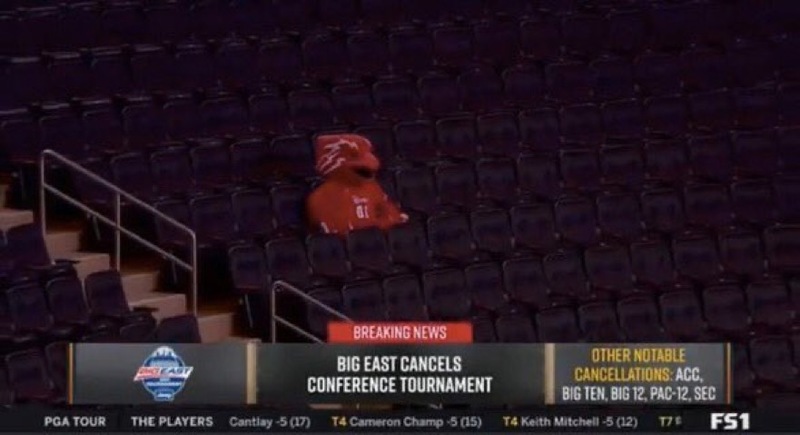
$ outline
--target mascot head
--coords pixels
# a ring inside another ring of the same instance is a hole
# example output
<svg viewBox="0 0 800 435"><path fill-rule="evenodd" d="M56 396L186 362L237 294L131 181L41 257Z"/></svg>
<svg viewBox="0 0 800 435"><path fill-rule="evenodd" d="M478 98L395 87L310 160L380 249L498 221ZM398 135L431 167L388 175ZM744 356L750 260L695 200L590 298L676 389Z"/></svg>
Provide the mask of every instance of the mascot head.
<svg viewBox="0 0 800 435"><path fill-rule="evenodd" d="M378 158L374 155L370 141L361 136L353 134L333 134L331 135L322 135L317 137L315 146L316 170L323 177L329 179L336 179L351 183L360 183L374 179L380 166Z"/></svg>

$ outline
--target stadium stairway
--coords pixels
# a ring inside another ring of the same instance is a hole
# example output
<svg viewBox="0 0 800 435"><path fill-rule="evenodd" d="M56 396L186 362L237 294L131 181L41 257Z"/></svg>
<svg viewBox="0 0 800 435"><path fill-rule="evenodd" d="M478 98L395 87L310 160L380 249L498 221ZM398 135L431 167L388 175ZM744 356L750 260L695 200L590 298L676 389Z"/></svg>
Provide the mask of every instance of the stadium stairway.
<svg viewBox="0 0 800 435"><path fill-rule="evenodd" d="M125 294L131 307L148 307L156 310L153 314L157 320L186 313L187 294L158 291L160 258L153 256L152 258L123 260L121 273ZM48 221L48 231L45 240L51 258L76 260L75 268L81 280L91 273L111 268L111 257L108 253L81 251L81 233L83 225L55 220L51 217ZM235 307L226 302L220 303L204 304L200 300L198 318L202 341L208 343L232 340L246 340L249 338L235 335ZM0 179L0 231L5 231L12 227L34 222L34 211L6 208L6 194L9 190L9 185Z"/></svg>

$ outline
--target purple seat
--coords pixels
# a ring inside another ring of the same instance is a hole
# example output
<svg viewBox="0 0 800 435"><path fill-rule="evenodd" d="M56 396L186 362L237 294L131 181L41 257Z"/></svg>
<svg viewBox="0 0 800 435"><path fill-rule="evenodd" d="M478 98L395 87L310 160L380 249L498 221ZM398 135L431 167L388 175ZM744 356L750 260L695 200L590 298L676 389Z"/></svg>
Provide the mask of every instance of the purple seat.
<svg viewBox="0 0 800 435"><path fill-rule="evenodd" d="M627 246L617 245L600 245L587 248L584 254L584 261L586 270L590 285L599 290L616 294L624 294L633 291L633 273L628 251Z"/></svg>
<svg viewBox="0 0 800 435"><path fill-rule="evenodd" d="M800 409L800 396L796 393L767 393L760 396L756 399L756 407L760 409L778 410L780 412L792 412Z"/></svg>
<svg viewBox="0 0 800 435"><path fill-rule="evenodd" d="M419 268L426 268L430 263L430 258L428 252L428 242L426 237L424 228L418 223L411 222L394 227L388 231L387 238L393 262Z"/></svg>
<svg viewBox="0 0 800 435"><path fill-rule="evenodd" d="M381 283L377 281L361 281L344 285L342 289L342 303L343 313L351 319L357 321L383 321L387 320L386 310Z"/></svg>
<svg viewBox="0 0 800 435"><path fill-rule="evenodd" d="M183 314L162 319L159 323L155 331L156 340L161 343L201 343L201 338L198 320L193 314Z"/></svg>
<svg viewBox="0 0 800 435"><path fill-rule="evenodd" d="M2 122L0 125L0 136L2 145L6 149L11 161L16 164L32 164L38 161L39 155L42 151L40 139L40 132L35 123L29 119L11 119Z"/></svg>
<svg viewBox="0 0 800 435"><path fill-rule="evenodd" d="M520 40L519 29L513 21L487 21L476 24L473 28L475 54L478 59L506 64L511 62L519 56L520 46Z"/></svg>
<svg viewBox="0 0 800 435"><path fill-rule="evenodd" d="M304 227L307 223L305 212L305 203L308 193L307 186L294 184L276 185L270 189L270 201L272 205L272 213L274 217L277 230L290 230Z"/></svg>
<svg viewBox="0 0 800 435"><path fill-rule="evenodd" d="M429 2L422 0L408 0L403 2L403 16L406 20L413 21L432 21L438 19L445 11L442 4L434 2ZM466 4L470 3L468 0Z"/></svg>
<svg viewBox="0 0 800 435"><path fill-rule="evenodd" d="M800 153L798 153L800 146L800 127L789 127L791 128L779 129L778 132L778 155L780 156L782 169L786 172L795 172L800 169Z"/></svg>
<svg viewBox="0 0 800 435"><path fill-rule="evenodd" d="M727 52L728 62L732 79L737 85L744 86L749 86L759 82L771 80L778 68L777 61L778 53L772 45L762 43L758 40L751 40L743 38L734 42Z"/></svg>
<svg viewBox="0 0 800 435"><path fill-rule="evenodd" d="M317 11L320 22L330 26L344 26L349 25L357 21L359 17L359 2L356 0L347 0L343 1L335 0L319 0L317 3Z"/></svg>
<svg viewBox="0 0 800 435"><path fill-rule="evenodd" d="M330 126L333 124L333 105L326 91L315 89L306 89L293 91L289 93L288 100L289 111L293 121L293 126L297 129L311 129Z"/></svg>
<svg viewBox="0 0 800 435"><path fill-rule="evenodd" d="M800 269L800 226L796 225L775 225L766 229L763 237L766 253L770 268L778 271L795 272Z"/></svg>
<svg viewBox="0 0 800 435"><path fill-rule="evenodd" d="M233 211L229 196L220 194L213 194L195 197L190 202L190 208L192 227L195 230L199 246L217 246L221 244L225 244L237 238L236 216Z"/></svg>
<svg viewBox="0 0 800 435"><path fill-rule="evenodd" d="M418 79L417 84L420 103L424 113L435 116L448 114L460 111L461 107L461 96L457 81L453 78L446 74L434 72L425 74Z"/></svg>
<svg viewBox="0 0 800 435"><path fill-rule="evenodd" d="M770 182L764 179L742 179L731 184L731 196L737 220L749 223L761 224L773 221L776 215L775 199Z"/></svg>
<svg viewBox="0 0 800 435"><path fill-rule="evenodd" d="M461 73L458 77L458 83L461 95L462 104L465 109L475 111L484 111L498 106L503 99L503 83L500 77L491 69L479 67L475 67Z"/></svg>
<svg viewBox="0 0 800 435"><path fill-rule="evenodd" d="M800 102L800 87L796 84L784 84L779 87L778 92L778 108L780 113L782 124L788 126L800 124L800 111L797 107Z"/></svg>
<svg viewBox="0 0 800 435"><path fill-rule="evenodd" d="M601 176L601 172L596 151L590 148L582 148L578 149L562 150L559 157L560 163L560 171L565 189L592 192L598 190L600 186Z"/></svg>
<svg viewBox="0 0 800 435"><path fill-rule="evenodd" d="M691 166L692 174L696 177L704 178L716 181L728 182L733 174L733 161L729 137L727 133L722 133L718 134L692 137L688 143L689 162Z"/></svg>
<svg viewBox="0 0 800 435"><path fill-rule="evenodd" d="M86 139L81 118L73 115L55 115L42 117L39 121L41 147L45 149L52 149L58 152L74 158L81 158L85 154L86 148Z"/></svg>
<svg viewBox="0 0 800 435"><path fill-rule="evenodd" d="M286 38L273 38L263 41L259 48L257 63L258 71L262 71L264 76L267 80L286 81L293 81L300 77L303 71L303 63L302 52L298 44Z"/></svg>
<svg viewBox="0 0 800 435"><path fill-rule="evenodd" d="M688 224L713 228L726 226L732 223L733 219L733 209L728 192L728 186L714 183L689 183L684 188L684 204L687 221Z"/></svg>
<svg viewBox="0 0 800 435"><path fill-rule="evenodd" d="M692 49L681 53L681 64L683 72L683 83L686 88L692 90L705 90L723 88L728 87L731 83L731 68L725 53L716 50L704 49Z"/></svg>
<svg viewBox="0 0 800 435"><path fill-rule="evenodd" d="M696 41L700 30L703 26L703 15L700 5L694 4L679 4L677 5L657 5L649 10L649 14L652 27L651 43L654 47L667 50L685 47Z"/></svg>
<svg viewBox="0 0 800 435"><path fill-rule="evenodd" d="M119 340L124 343L147 343L155 341L155 335L156 327L150 322L136 322L123 326L119 330ZM97 334L89 336L90 338L99 336Z"/></svg>
<svg viewBox="0 0 800 435"><path fill-rule="evenodd" d="M556 159L552 155L541 153L521 154L517 160L517 170L519 187L521 191L529 192L537 196L552 200L561 194L561 183L559 179L559 171Z"/></svg>
<svg viewBox="0 0 800 435"><path fill-rule="evenodd" d="M162 111L157 106L148 104L140 104L126 107L122 112L123 122L126 137L129 145L136 147L147 145L164 140L166 137L167 128Z"/></svg>
<svg viewBox="0 0 800 435"><path fill-rule="evenodd" d="M644 111L648 133L675 137L686 133L689 123L689 115L685 100L679 95L668 95L670 96L653 97L646 100Z"/></svg>
<svg viewBox="0 0 800 435"><path fill-rule="evenodd" d="M540 109L536 110L525 110L519 113L519 127L523 145L538 150L555 150L559 148L561 144L558 114L555 110L549 109Z"/></svg>
<svg viewBox="0 0 800 435"><path fill-rule="evenodd" d="M504 291L502 270L494 263L480 263L468 266L464 272L466 287L474 306L492 311L497 311L506 305L507 299Z"/></svg>
<svg viewBox="0 0 800 435"><path fill-rule="evenodd" d="M205 130L202 125L203 117L200 107L196 102L187 98L185 99L175 99L166 103L163 109L168 136L173 139L193 138L202 135Z"/></svg>
<svg viewBox="0 0 800 435"><path fill-rule="evenodd" d="M597 223L593 201L587 197L579 196L567 196L558 200L554 207L554 211L555 221L562 238L567 241L581 245L589 245L597 242Z"/></svg>
<svg viewBox="0 0 800 435"><path fill-rule="evenodd" d="M580 105L568 106L561 109L559 114L561 134L565 142L578 144L593 145L600 143L604 137L603 128L603 123L600 109L593 104L584 104Z"/></svg>
<svg viewBox="0 0 800 435"><path fill-rule="evenodd" d="M338 86L333 88L332 93L333 106L336 110L338 120L350 124L369 124L375 122L375 115L373 109L372 95L369 88L360 84Z"/></svg>
<svg viewBox="0 0 800 435"><path fill-rule="evenodd" d="M91 317L90 311L84 296L83 283L76 277L61 277L48 281L45 291L54 322L58 325L69 325L75 327L82 333L90 333L112 329L114 323Z"/></svg>
<svg viewBox="0 0 800 435"><path fill-rule="evenodd" d="M596 197L596 204L599 228L602 233L609 236L622 239L633 239L642 233L642 216L638 200L633 194L625 192L607 192Z"/></svg>
<svg viewBox="0 0 800 435"><path fill-rule="evenodd" d="M203 122L204 131L210 136L231 135L241 134L249 129L249 115L246 107L239 101L233 98L220 98L204 101L201 105L200 111Z"/></svg>
<svg viewBox="0 0 800 435"><path fill-rule="evenodd" d="M354 268L363 269L379 273L389 272L392 266L391 261L389 245L383 231L374 227L355 230L351 232L347 235L346 243L350 261Z"/></svg>
<svg viewBox="0 0 800 435"><path fill-rule="evenodd" d="M233 143L230 147L232 172L234 179L238 181L255 181L264 179L267 165L269 161L269 148L267 143L261 138L254 138Z"/></svg>
<svg viewBox="0 0 800 435"><path fill-rule="evenodd" d="M259 77L257 66L257 52L255 47L250 44L245 40L238 38L228 38L221 43L214 54L214 60L216 67L216 75L223 84L235 88L243 87L257 81Z"/></svg>
<svg viewBox="0 0 800 435"><path fill-rule="evenodd" d="M508 216L505 210L499 209L480 209L473 211L470 215L470 220L473 238L478 249L484 251L496 254L509 254L513 249L513 234Z"/></svg>
<svg viewBox="0 0 800 435"><path fill-rule="evenodd" d="M461 158L466 159L474 158L478 152L478 140L474 118L470 116L459 116L439 119L436 123L436 128L438 144L438 148L441 154L445 156L457 159Z"/></svg>
<svg viewBox="0 0 800 435"><path fill-rule="evenodd" d="M133 82L128 66L128 61L127 57L123 56L121 49L116 47L101 47L91 50L90 69L88 73L88 81L92 84L90 89L87 88L87 93L99 95L110 95L128 92L133 86Z"/></svg>
<svg viewBox="0 0 800 435"><path fill-rule="evenodd" d="M7 371L9 384L13 390L17 402L28 403L52 403L56 397L55 385L49 374L45 357L39 349L31 349L11 353L5 356L5 367Z"/></svg>
<svg viewBox="0 0 800 435"><path fill-rule="evenodd" d="M348 64L347 48L345 40L333 34L325 32L310 34L302 41L302 49L306 74L319 79L326 79L341 76L343 71L347 68Z"/></svg>
<svg viewBox="0 0 800 435"><path fill-rule="evenodd" d="M741 276L754 278L762 275L765 268L764 260L765 256L762 248L761 239L758 233L746 230L734 230L736 231L721 232L718 237L718 244L722 263L726 271Z"/></svg>
<svg viewBox="0 0 800 435"><path fill-rule="evenodd" d="M404 168L397 170L395 175L396 183L396 190L400 203L407 209L425 214L429 214L435 212L438 208L437 187L432 173L429 168L420 167L418 168Z"/></svg>
<svg viewBox="0 0 800 435"><path fill-rule="evenodd" d="M132 74L133 82L137 89L146 90L167 90L179 85L177 75L177 67L175 57L170 54L162 47L154 45L144 45L135 47L135 51L130 59L130 66Z"/></svg>
<svg viewBox="0 0 800 435"><path fill-rule="evenodd" d="M605 101L635 97L635 85L632 65L629 61L621 58L612 57L602 59L592 62L591 68L595 77L595 85L594 92L595 98L599 101Z"/></svg>
<svg viewBox="0 0 800 435"><path fill-rule="evenodd" d="M366 75L384 71L389 63L389 51L386 39L380 34L367 31L359 31L349 35L347 39L347 48L350 64L352 69Z"/></svg>
<svg viewBox="0 0 800 435"><path fill-rule="evenodd" d="M556 59L560 56L561 36L558 22L552 18L545 20L526 20L520 23L520 44L523 54L528 57L537 60L544 60L544 61Z"/></svg>
<svg viewBox="0 0 800 435"><path fill-rule="evenodd" d="M459 67L467 65L473 60L473 42L471 29L464 26L443 25L432 30L432 35L433 53L438 65L455 67Z"/></svg>
<svg viewBox="0 0 800 435"><path fill-rule="evenodd" d="M777 99L773 88L767 87L755 87L751 88L742 88L734 91L734 102L736 110L736 124L739 129L756 129L770 127L778 123Z"/></svg>
<svg viewBox="0 0 800 435"><path fill-rule="evenodd" d="M610 50L625 53L637 53L641 51L647 42L648 24L644 11L635 9L631 10L613 10L607 15L608 23L608 29L606 45Z"/></svg>
<svg viewBox="0 0 800 435"><path fill-rule="evenodd" d="M327 327L329 322L340 319L327 311L315 305L306 302L306 322L308 326L308 330L314 335L323 339L327 336ZM308 295L318 300L328 307L340 312L343 310L342 296L340 291L336 288L328 287L322 287L309 291Z"/></svg>
<svg viewBox="0 0 800 435"><path fill-rule="evenodd" d="M538 341L536 332L534 328L533 323L527 314L521 313L514 313L504 314L498 317L495 321L495 328L499 342L510 343L530 343Z"/></svg>
<svg viewBox="0 0 800 435"><path fill-rule="evenodd" d="M184 38L191 33L189 15L183 5L158 3L156 4L149 4L145 11L147 29L149 34L156 40L172 40Z"/></svg>
<svg viewBox="0 0 800 435"><path fill-rule="evenodd" d="M561 62L548 64L545 69L545 77L549 97L563 103L573 103L589 101L592 98L595 79L590 69L586 64L578 62Z"/></svg>
<svg viewBox="0 0 800 435"><path fill-rule="evenodd" d="M12 260L15 266L19 268L18 272L25 270L33 271L35 275L73 275L75 271L70 260L53 259L50 255L39 224L35 223L13 226L5 232L5 247L13 255Z"/></svg>
<svg viewBox="0 0 800 435"><path fill-rule="evenodd" d="M577 14L562 18L561 27L562 37L565 50L569 53L591 57L595 57L603 50L608 30L608 24L604 17L595 15L583 14Z"/></svg>
<svg viewBox="0 0 800 435"><path fill-rule="evenodd" d="M308 136L300 134L281 136L273 138L269 146L269 156L275 169L278 173L285 174L291 177L302 178L312 177L316 174L314 166L314 152L312 143Z"/></svg>
<svg viewBox="0 0 800 435"><path fill-rule="evenodd" d="M381 117L393 120L397 119L414 118L418 112L420 104L419 97L416 92L416 88L413 82L403 79L387 79L378 81L372 86L372 91L376 109Z"/></svg>
<svg viewBox="0 0 800 435"><path fill-rule="evenodd" d="M503 203L508 203L513 202L516 197L517 189L517 185L515 165L514 161L509 159L482 159L476 162L475 167L477 174L477 181L479 190L482 197L497 201Z"/></svg>
<svg viewBox="0 0 800 435"><path fill-rule="evenodd" d="M658 239L645 239L640 241L635 242L630 245L630 257L632 261L633 270L637 283L650 287L663 288L675 280L673 261L669 247L666 242Z"/></svg>
<svg viewBox="0 0 800 435"><path fill-rule="evenodd" d="M778 171L779 165L779 159L778 150L773 135L768 131L760 131L758 132L738 132L733 137L733 155L737 173L746 176L770 176Z"/></svg>
<svg viewBox="0 0 800 435"><path fill-rule="evenodd" d="M503 71L502 76L504 84L506 104L517 107L529 107L541 102L544 98L546 91L543 71L538 67L530 65L518 65L510 67Z"/></svg>
<svg viewBox="0 0 800 435"><path fill-rule="evenodd" d="M373 151L378 157L381 162L383 167L392 168L397 165L397 155L392 128L390 125L376 125L374 126L365 126L356 128L354 132L367 138L372 143Z"/></svg>
<svg viewBox="0 0 800 435"><path fill-rule="evenodd" d="M637 99L627 99L607 102L602 107L602 121L606 136L613 139L629 140L641 138L645 132L645 116L641 105Z"/></svg>
<svg viewBox="0 0 800 435"><path fill-rule="evenodd" d="M66 398L68 385L69 373L68 375L69 368L68 353L69 343L64 341L50 343L44 347L44 354L48 369L49 374L54 386L56 394L59 400Z"/></svg>
<svg viewBox="0 0 800 435"><path fill-rule="evenodd" d="M477 131L483 153L488 154L510 156L515 156L519 153L520 137L515 116L511 113L507 112L495 112L477 117Z"/></svg>
<svg viewBox="0 0 800 435"><path fill-rule="evenodd" d="M478 315L471 318L471 322L473 334L473 342L480 343L492 343L497 342L497 337L494 326L494 321L490 316L482 315Z"/></svg>
<svg viewBox="0 0 800 435"><path fill-rule="evenodd" d="M615 307L610 302L593 302L582 305L577 308L577 319L582 335L588 342L605 343L622 341L623 335L618 323Z"/></svg>
<svg viewBox="0 0 800 435"><path fill-rule="evenodd" d="M127 324L139 321L155 322L149 309L131 309L126 298L120 273L115 270L105 270L89 274L84 281L85 294L92 316L113 320L121 324Z"/></svg>
<svg viewBox="0 0 800 435"><path fill-rule="evenodd" d="M430 69L434 55L433 45L427 33L408 28L402 28L391 32L389 35L389 45L390 60L393 70L397 72L415 72L424 71Z"/></svg>
<svg viewBox="0 0 800 435"><path fill-rule="evenodd" d="M431 251L433 256L444 260L465 261L472 260L476 254L469 222L466 216L454 213L441 215L429 218L427 224L428 239L430 244Z"/></svg>
<svg viewBox="0 0 800 435"><path fill-rule="evenodd" d="M270 279L266 261L263 250L257 246L249 244L242 244L231 247L228 252L228 266L233 288L238 295L255 294L259 293L267 289L270 284Z"/></svg>
<svg viewBox="0 0 800 435"><path fill-rule="evenodd" d="M456 269L440 269L440 270L425 272L422 277L424 296L431 317L441 319L463 319L469 315L471 308L471 296L467 290L463 271Z"/></svg>
<svg viewBox="0 0 800 435"><path fill-rule="evenodd" d="M150 172L155 188L160 194L169 195L182 195L192 190L194 186L194 174L191 160L186 148L182 147L160 148L150 156Z"/></svg>
<svg viewBox="0 0 800 435"><path fill-rule="evenodd" d="M327 278L342 279L346 278L350 270L346 247L343 240L339 236L332 234L311 234L306 241L306 248L310 264L314 273Z"/></svg>
<svg viewBox="0 0 800 435"><path fill-rule="evenodd" d="M394 135L398 153L405 159L417 162L426 162L435 159L437 156L435 133L433 126L429 121L408 121L399 123L394 126Z"/></svg>
<svg viewBox="0 0 800 435"><path fill-rule="evenodd" d="M569 249L560 249L550 253L543 258L542 264L544 275L553 294L559 296L567 297L571 299L582 298L590 296L587 278L584 272L583 261L580 254L577 250Z"/></svg>
<svg viewBox="0 0 800 435"><path fill-rule="evenodd" d="M231 194L231 199L232 208L239 236L248 239L266 237L275 230L272 217L272 209L269 195L263 191L255 189L244 190L238 191Z"/></svg>
<svg viewBox="0 0 800 435"><path fill-rule="evenodd" d="M650 296L641 295L627 297L617 303L617 310L621 328L627 340L631 342L656 342L663 341L667 338L659 319L659 310L655 302Z"/></svg>
<svg viewBox="0 0 800 435"><path fill-rule="evenodd" d="M679 274L691 279L706 283L712 281L720 275L722 269L715 239L699 233L695 234L691 233L678 236L673 241L672 247L676 270Z"/></svg>
<svg viewBox="0 0 800 435"><path fill-rule="evenodd" d="M789 328L794 319L794 316L789 297L785 284L779 280L771 281L758 281L750 283L745 290L749 310L753 325L771 328L778 331Z"/></svg>
<svg viewBox="0 0 800 435"><path fill-rule="evenodd" d="M667 140L655 140L647 141L644 148L647 177L655 181L667 182L668 183L682 181L688 174L689 168L685 146L685 142L681 139L671 139Z"/></svg>
<svg viewBox="0 0 800 435"><path fill-rule="evenodd" d="M725 131L731 128L734 122L733 103L729 92L725 89L693 93L688 97L689 109L693 128L704 131Z"/></svg>
<svg viewBox="0 0 800 435"><path fill-rule="evenodd" d="M86 142L90 149L97 150L114 150L121 149L123 145L123 130L121 122L118 116L110 110L102 109L84 112L82 116L84 131Z"/></svg>
<svg viewBox="0 0 800 435"><path fill-rule="evenodd" d="M545 252L555 247L557 242L556 225L551 206L546 203L541 203L537 204L522 204L513 206L509 213L514 240L517 247L532 249L541 252Z"/></svg>
<svg viewBox="0 0 800 435"><path fill-rule="evenodd" d="M193 177L196 184L201 187L213 187L226 186L230 184L232 180L232 175L231 156L228 147L223 144L217 143L210 143L194 147L189 152L192 167Z"/></svg>
<svg viewBox="0 0 800 435"><path fill-rule="evenodd" d="M750 397L754 396L756 392L755 383L755 375L750 365L748 348L746 344L733 343L732 348L731 364L732 368L734 394L738 397Z"/></svg>
<svg viewBox="0 0 800 435"><path fill-rule="evenodd" d="M791 346L789 340L784 336L766 336L752 339L749 343L750 359L754 374L756 375L756 379L789 390L795 389L798 383L796 378L798 371L792 364L792 359Z"/></svg>
<svg viewBox="0 0 800 435"><path fill-rule="evenodd" d="M773 188L775 192L775 198L778 211L781 221L795 223L800 221L800 177L791 175L784 175L773 178Z"/></svg>
<svg viewBox="0 0 800 435"><path fill-rule="evenodd" d="M504 261L502 265L503 271L503 278L505 286L505 291L510 299L535 307L544 307L549 304L548 289L543 269L541 263L538 259L531 257L516 257Z"/></svg>
<svg viewBox="0 0 800 435"><path fill-rule="evenodd" d="M706 288L703 292L704 315L710 328L721 333L735 337L740 337L748 333L750 322L747 305L744 294L741 290L734 285L720 285Z"/></svg>
<svg viewBox="0 0 800 435"><path fill-rule="evenodd" d="M388 319L396 321L413 321L428 320L428 315L419 280L415 275L402 275L386 278L383 283L384 296Z"/></svg>
<svg viewBox="0 0 800 435"><path fill-rule="evenodd" d="M672 55L661 53L651 53L637 57L634 63L634 74L641 91L647 94L654 95L663 95L677 93L682 90L680 64L678 60Z"/></svg>
<svg viewBox="0 0 800 435"><path fill-rule="evenodd" d="M312 18L315 14L317 5L317 1L307 0L300 0L296 1L290 0L275 0L273 3L274 12L277 17L278 23L282 29L290 31L301 31L309 29L314 24Z"/></svg>
<svg viewBox="0 0 800 435"><path fill-rule="evenodd" d="M7 304L10 319L14 326L15 334L34 334L41 340L45 342L55 340L74 338L76 331L75 326L67 324L56 325L52 315L49 310L47 298L42 288L37 284L23 284L12 287L5 291L5 300Z"/></svg>
<svg viewBox="0 0 800 435"><path fill-rule="evenodd" d="M600 165L602 176L602 183L611 186L618 185L633 188L640 187L644 179L645 173L644 162L641 150L637 145L618 145L616 146L603 146L600 150Z"/></svg>
<svg viewBox="0 0 800 435"><path fill-rule="evenodd" d="M580 340L582 334L579 328L575 313L571 307L556 307L537 312L536 317L536 324L539 337L543 342L552 343L571 343Z"/></svg>
<svg viewBox="0 0 800 435"><path fill-rule="evenodd" d="M156 235L159 245L170 249L185 250L190 244L190 237L185 233L166 221L154 218L155 222ZM182 198L177 200L164 200L156 202L154 206L156 209L182 224L187 226L191 226L191 212L187 202Z"/></svg>
<svg viewBox="0 0 800 435"><path fill-rule="evenodd" d="M311 270L303 242L299 239L291 237L283 237L268 241L265 246L266 252L267 269L270 274L271 281L285 281L291 284L302 288L308 286L311 282Z"/></svg>
<svg viewBox="0 0 800 435"><path fill-rule="evenodd" d="M690 290L680 290L660 294L659 301L661 309L661 319L666 333L674 340L681 340L694 341L705 337L707 332L702 309L699 301L695 293Z"/></svg>

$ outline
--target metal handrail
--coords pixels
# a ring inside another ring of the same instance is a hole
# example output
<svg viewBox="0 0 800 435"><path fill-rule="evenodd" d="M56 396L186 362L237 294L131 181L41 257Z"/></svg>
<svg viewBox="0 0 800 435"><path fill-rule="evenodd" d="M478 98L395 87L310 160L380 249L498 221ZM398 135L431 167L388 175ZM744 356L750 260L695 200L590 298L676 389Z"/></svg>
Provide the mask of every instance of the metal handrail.
<svg viewBox="0 0 800 435"><path fill-rule="evenodd" d="M346 322L352 322L354 321L342 313L330 307L319 300L307 294L300 289L287 282L278 280L270 287L270 318L271 326L270 331L271 337L271 343L277 343L277 325L280 324L288 328L310 340L317 343L324 343L321 339L277 314L277 309L276 305L277 297L277 293L284 290L289 292L322 309L332 315Z"/></svg>
<svg viewBox="0 0 800 435"><path fill-rule="evenodd" d="M190 228L96 174L65 156L55 151L48 149L41 152L39 163L39 177L40 187L39 198L40 224L43 237L46 236L47 227L46 208L46 193L49 193L87 213L99 221L113 227L115 232L114 249L114 268L119 271L121 266L121 235L123 234L166 258L191 273L191 296L189 302L189 309L196 317L198 310L198 270L197 237L195 232ZM136 205L155 217L168 223L184 233L188 234L191 240L191 258L189 263L122 226L121 221L121 202L123 198L129 203ZM48 184L46 178L46 164L48 157L77 172L114 193L114 219L112 220L52 185Z"/></svg>

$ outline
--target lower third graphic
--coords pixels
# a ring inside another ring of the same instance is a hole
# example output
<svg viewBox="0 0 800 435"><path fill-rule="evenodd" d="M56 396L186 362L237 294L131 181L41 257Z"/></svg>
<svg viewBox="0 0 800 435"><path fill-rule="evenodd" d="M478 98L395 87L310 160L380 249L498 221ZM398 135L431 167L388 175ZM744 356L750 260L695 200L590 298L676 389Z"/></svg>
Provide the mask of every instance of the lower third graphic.
<svg viewBox="0 0 800 435"><path fill-rule="evenodd" d="M144 388L152 395L154 400L158 402L172 402L177 394L182 390L194 368L186 365L181 357L170 347L163 346L158 348L146 358L133 379L134 382L141 382Z"/></svg>

